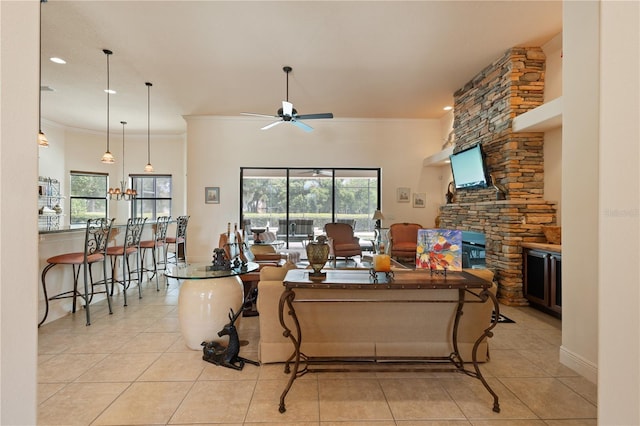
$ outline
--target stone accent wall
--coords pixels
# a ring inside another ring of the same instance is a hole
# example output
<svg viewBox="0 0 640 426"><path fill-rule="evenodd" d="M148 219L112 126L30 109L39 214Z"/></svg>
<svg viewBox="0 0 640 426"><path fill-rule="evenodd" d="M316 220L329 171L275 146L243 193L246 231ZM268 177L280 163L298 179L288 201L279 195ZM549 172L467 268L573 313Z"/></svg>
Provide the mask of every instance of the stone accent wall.
<svg viewBox="0 0 640 426"><path fill-rule="evenodd" d="M543 133L513 133L512 120L518 115L541 105L544 99L545 55L539 47L517 47L511 49L483 70L454 94L454 128L456 144L453 152L458 152L478 143L482 144L488 174L493 177L495 185L505 193L505 200L497 201L497 191L495 187L483 189L461 189L456 192L453 204L440 206L440 228L470 230L484 233L486 238L487 267L495 270L499 284L498 297L501 302L510 305L526 305L522 290L522 242L546 242L540 226L555 224L556 217L554 204L543 200L544 178Z"/></svg>
<svg viewBox="0 0 640 426"><path fill-rule="evenodd" d="M528 304L523 296L522 285L522 242L547 242L540 227L555 223L556 210L553 203L537 199L521 200L490 201L474 203L457 203L440 206L440 227L446 229L457 229L474 231L484 233L486 240L486 259L487 267L494 270L499 284L498 297L501 303L517 306Z"/></svg>
<svg viewBox="0 0 640 426"><path fill-rule="evenodd" d="M528 48L518 47L509 50L501 57L483 70L473 79L454 94L454 129L456 140L455 152L463 150L477 143L481 143L486 159L487 173L494 177L495 182L505 193L506 199L533 198L542 198L544 177L543 170L543 133L516 134L511 129L512 119L518 115L542 104L544 100L544 78L545 56L542 50L536 47ZM461 189L456 193L458 202L475 202L496 199L496 189L492 187L487 189Z"/></svg>

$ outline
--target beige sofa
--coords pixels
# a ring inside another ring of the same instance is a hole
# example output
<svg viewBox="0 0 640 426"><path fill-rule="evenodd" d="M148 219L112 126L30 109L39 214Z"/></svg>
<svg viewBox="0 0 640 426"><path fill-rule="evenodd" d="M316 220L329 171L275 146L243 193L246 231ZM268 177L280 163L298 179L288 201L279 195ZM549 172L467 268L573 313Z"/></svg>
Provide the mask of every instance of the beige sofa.
<svg viewBox="0 0 640 426"><path fill-rule="evenodd" d="M295 307L302 331L302 352L309 356L365 357L448 356L452 351L452 332L456 305L452 303L326 303L297 303ZM291 341L283 336L283 330L279 320L279 300L283 290L282 281L290 266L280 267L266 267L261 270L257 305L260 327L259 358L262 363L285 362L294 349ZM490 324L493 305L490 301L486 303L466 304L460 325L458 339L460 354L465 362L470 361L474 342ZM389 298L406 299L408 293L416 299L432 300L438 298L457 297L457 290L381 290ZM362 297L364 291L352 290L322 290L323 297L331 298L331 292L338 292L343 297ZM488 345L485 339L478 348L477 357L480 363L488 360ZM493 274L490 270L468 270L492 282ZM296 290L296 298L301 299L310 291L317 295L318 290ZM285 316L290 329L294 330L292 318ZM496 287L495 282L491 290L495 295Z"/></svg>

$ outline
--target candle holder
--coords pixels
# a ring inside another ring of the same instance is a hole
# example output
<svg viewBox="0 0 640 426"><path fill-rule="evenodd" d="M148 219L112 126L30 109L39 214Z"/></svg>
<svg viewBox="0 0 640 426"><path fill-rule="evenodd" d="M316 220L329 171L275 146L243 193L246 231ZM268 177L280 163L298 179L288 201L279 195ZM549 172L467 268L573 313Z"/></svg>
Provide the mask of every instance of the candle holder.
<svg viewBox="0 0 640 426"><path fill-rule="evenodd" d="M372 281L378 283L378 273L384 273L387 281L393 281L394 275L391 269L391 259L389 255L385 254L377 254L373 256L372 265L369 271L370 273L370 277L374 280Z"/></svg>
<svg viewBox="0 0 640 426"><path fill-rule="evenodd" d="M394 279L394 272L392 271L377 271L373 268L369 268L369 273L370 277L374 283L378 283L379 282L378 277L378 273L384 273L387 282L392 282Z"/></svg>
<svg viewBox="0 0 640 426"><path fill-rule="evenodd" d="M446 266L444 269L439 270L432 267L431 269L430 267L430 276L432 277L435 275L443 275L446 279L447 274L447 270Z"/></svg>

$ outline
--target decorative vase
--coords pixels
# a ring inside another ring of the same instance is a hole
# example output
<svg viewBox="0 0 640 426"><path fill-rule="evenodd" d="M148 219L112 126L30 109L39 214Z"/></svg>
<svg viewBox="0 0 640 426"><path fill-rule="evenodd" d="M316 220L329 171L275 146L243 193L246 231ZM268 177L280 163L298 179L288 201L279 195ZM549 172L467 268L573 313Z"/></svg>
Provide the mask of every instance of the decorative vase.
<svg viewBox="0 0 640 426"><path fill-rule="evenodd" d="M178 304L178 314L182 336L187 347L193 350L202 350L201 342L206 341L213 341L226 343L228 336L219 337L218 332L230 321L228 316L231 308L236 312L242 309L244 297L244 287L241 280L237 275L228 277L209 279L188 279L183 281L180 288Z"/></svg>
<svg viewBox="0 0 640 426"><path fill-rule="evenodd" d="M313 272L309 274L309 278L313 280L322 280L326 278L326 273L322 273L321 271L328 259L329 253L329 246L326 242L326 237L322 236L319 236L316 241L311 241L307 244L306 249L308 259Z"/></svg>

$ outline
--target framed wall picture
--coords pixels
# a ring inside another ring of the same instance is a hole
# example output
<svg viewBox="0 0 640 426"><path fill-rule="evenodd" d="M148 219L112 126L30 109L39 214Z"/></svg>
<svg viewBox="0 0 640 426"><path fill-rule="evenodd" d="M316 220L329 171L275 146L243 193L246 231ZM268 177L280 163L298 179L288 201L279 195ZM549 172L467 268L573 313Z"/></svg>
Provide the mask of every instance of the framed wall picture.
<svg viewBox="0 0 640 426"><path fill-rule="evenodd" d="M413 196L413 207L416 208L424 208L426 204L426 193L414 193Z"/></svg>
<svg viewBox="0 0 640 426"><path fill-rule="evenodd" d="M410 188L406 187L399 187L397 190L397 202L403 203L407 203L410 202L410 195L411 191Z"/></svg>
<svg viewBox="0 0 640 426"><path fill-rule="evenodd" d="M220 188L218 187L205 187L205 203L208 204L219 204L220 202Z"/></svg>

